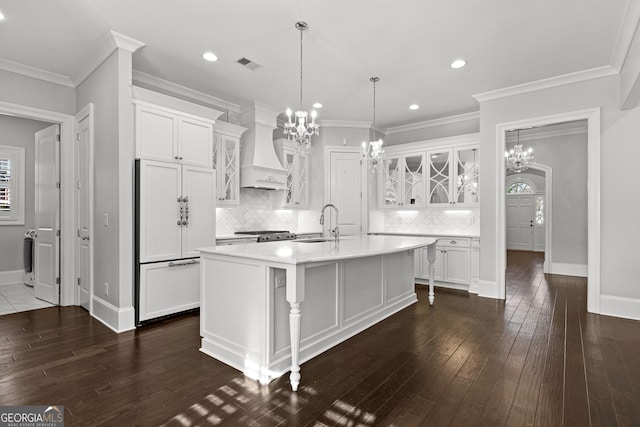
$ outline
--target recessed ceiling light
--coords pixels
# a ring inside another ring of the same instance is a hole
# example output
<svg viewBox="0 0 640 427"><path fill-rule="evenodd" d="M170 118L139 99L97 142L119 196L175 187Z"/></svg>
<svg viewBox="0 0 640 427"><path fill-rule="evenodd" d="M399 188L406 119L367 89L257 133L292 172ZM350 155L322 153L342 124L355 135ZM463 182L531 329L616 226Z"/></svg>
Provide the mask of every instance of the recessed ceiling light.
<svg viewBox="0 0 640 427"><path fill-rule="evenodd" d="M462 59L456 59L458 60L454 60L451 64L450 67L454 69L458 69L463 67L467 64L466 60Z"/></svg>
<svg viewBox="0 0 640 427"><path fill-rule="evenodd" d="M0 12L0 21L5 19L5 17L1 11Z"/></svg>
<svg viewBox="0 0 640 427"><path fill-rule="evenodd" d="M420 108L420 106L416 104L413 104L409 106L409 109L412 110L416 110Z"/></svg>
<svg viewBox="0 0 640 427"><path fill-rule="evenodd" d="M210 52L205 52L202 56L204 59L210 62L214 62L218 60L218 58L214 53Z"/></svg>
<svg viewBox="0 0 640 427"><path fill-rule="evenodd" d="M318 102L314 103L313 106L314 108L318 108L319 109L323 107L323 104L322 104Z"/></svg>

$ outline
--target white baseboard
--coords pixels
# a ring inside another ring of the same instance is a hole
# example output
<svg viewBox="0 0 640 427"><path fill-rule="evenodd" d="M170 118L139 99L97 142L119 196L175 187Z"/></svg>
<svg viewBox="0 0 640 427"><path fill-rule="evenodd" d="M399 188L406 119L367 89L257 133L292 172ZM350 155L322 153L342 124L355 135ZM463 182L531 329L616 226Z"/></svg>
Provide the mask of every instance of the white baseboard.
<svg viewBox="0 0 640 427"><path fill-rule="evenodd" d="M587 265L582 264L578 264L562 263L552 262L550 274L560 275L564 275L580 277L588 277L588 270Z"/></svg>
<svg viewBox="0 0 640 427"><path fill-rule="evenodd" d="M135 311L133 307L129 307L119 308L104 300L93 295L92 300L92 316L114 331L115 332L119 333L135 329Z"/></svg>
<svg viewBox="0 0 640 427"><path fill-rule="evenodd" d="M472 281L470 285L469 286L468 292L472 294L479 294L480 289L480 285L478 281Z"/></svg>
<svg viewBox="0 0 640 427"><path fill-rule="evenodd" d="M640 320L640 299L621 297L606 295L600 295L600 314L636 320Z"/></svg>
<svg viewBox="0 0 640 427"><path fill-rule="evenodd" d="M13 270L11 271L0 271L0 285L6 285L24 283L24 270Z"/></svg>
<svg viewBox="0 0 640 427"><path fill-rule="evenodd" d="M497 282L493 281L480 280L478 283L478 296L483 297L497 299L502 299L500 289L499 290Z"/></svg>

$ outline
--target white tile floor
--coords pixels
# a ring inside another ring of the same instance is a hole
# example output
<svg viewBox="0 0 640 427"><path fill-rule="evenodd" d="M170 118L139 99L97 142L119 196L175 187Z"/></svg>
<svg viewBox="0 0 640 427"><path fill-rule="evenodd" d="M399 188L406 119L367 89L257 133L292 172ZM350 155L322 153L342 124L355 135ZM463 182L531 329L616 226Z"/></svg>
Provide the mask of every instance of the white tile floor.
<svg viewBox="0 0 640 427"><path fill-rule="evenodd" d="M0 315L32 310L41 308L52 307L53 305L35 297L33 288L22 284L13 284L9 285L0 285Z"/></svg>

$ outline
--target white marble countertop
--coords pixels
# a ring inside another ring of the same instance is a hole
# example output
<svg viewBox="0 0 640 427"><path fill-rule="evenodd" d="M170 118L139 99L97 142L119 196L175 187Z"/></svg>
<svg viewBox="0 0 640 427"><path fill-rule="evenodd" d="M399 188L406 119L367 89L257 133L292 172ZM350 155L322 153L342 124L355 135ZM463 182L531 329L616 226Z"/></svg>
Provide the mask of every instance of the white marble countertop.
<svg viewBox="0 0 640 427"><path fill-rule="evenodd" d="M280 241L223 246L199 248L203 256L210 254L218 256L226 256L289 264L301 264L313 262L330 261L379 255L415 249L435 243L436 239L423 237L397 236L386 236L355 235L341 237L338 243L333 240L309 243L298 241Z"/></svg>
<svg viewBox="0 0 640 427"><path fill-rule="evenodd" d="M425 233L403 232L391 232L373 231L368 233L371 235L377 235L400 236L409 236L432 237L461 237L478 238L480 237L479 233L455 233L457 232L449 233Z"/></svg>

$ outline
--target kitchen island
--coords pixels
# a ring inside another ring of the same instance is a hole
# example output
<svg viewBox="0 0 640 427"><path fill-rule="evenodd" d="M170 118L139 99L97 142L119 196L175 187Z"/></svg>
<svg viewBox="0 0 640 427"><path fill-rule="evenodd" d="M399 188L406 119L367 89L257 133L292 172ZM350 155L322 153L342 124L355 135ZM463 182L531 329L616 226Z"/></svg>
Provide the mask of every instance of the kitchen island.
<svg viewBox="0 0 640 427"><path fill-rule="evenodd" d="M239 370L265 384L291 370L290 380L293 391L297 390L300 379L300 364L308 360L417 301L414 285L414 249L427 246L431 270L435 259L435 239L422 237L356 235L341 237L339 241L318 239L273 242L201 248L201 351ZM433 285L430 281L429 303L434 302Z"/></svg>

